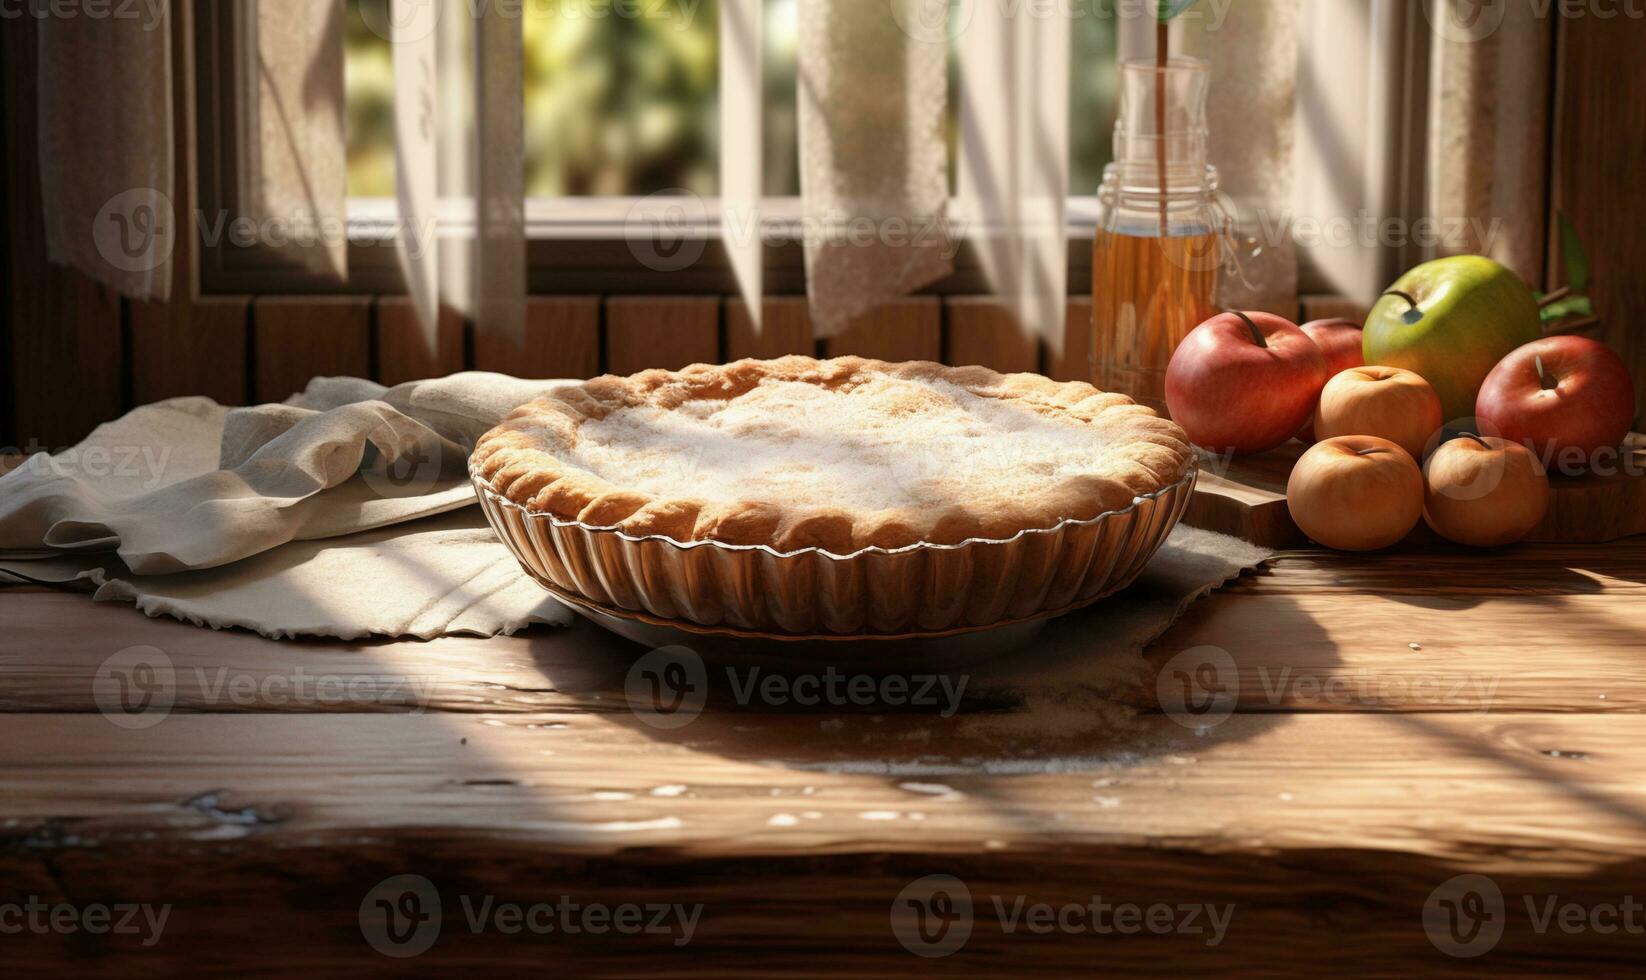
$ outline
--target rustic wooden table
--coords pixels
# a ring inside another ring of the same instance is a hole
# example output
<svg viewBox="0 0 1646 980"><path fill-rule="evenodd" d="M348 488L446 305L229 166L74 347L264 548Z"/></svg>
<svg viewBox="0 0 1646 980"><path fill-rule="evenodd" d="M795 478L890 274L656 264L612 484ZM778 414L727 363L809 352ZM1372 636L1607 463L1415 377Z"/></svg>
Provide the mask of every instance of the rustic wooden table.
<svg viewBox="0 0 1646 980"><path fill-rule="evenodd" d="M17 971L107 968L136 973L538 966L576 975L879 974L934 968L964 973L1179 973L1196 966L1423 973L1470 965L1540 973L1584 963L1620 969L1641 962L1646 834L1646 537L1604 546L1527 546L1482 556L1423 544L1368 558L1299 551L1199 602L1147 653L1148 670L1113 696L1139 713L1097 717L994 698L947 717L927 706L800 707L769 694L736 699L714 682L708 708L681 728L659 727L629 675L641 652L586 624L506 638L384 643L288 642L146 618L128 607L25 586L0 591L0 948ZM1239 694L1231 716L1197 699L1221 686Z"/></svg>

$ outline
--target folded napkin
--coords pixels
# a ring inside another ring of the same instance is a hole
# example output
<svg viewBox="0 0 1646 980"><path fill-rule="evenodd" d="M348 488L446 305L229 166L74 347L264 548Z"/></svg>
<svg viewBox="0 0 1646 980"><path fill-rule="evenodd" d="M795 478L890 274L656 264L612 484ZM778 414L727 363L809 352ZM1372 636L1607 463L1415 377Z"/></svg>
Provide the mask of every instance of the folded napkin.
<svg viewBox="0 0 1646 980"><path fill-rule="evenodd" d="M518 564L485 524L465 474L472 443L514 407L563 382L522 380L496 374L471 372L389 388L358 378L318 378L286 403L229 409L201 397L173 399L142 407L95 430L83 443L55 455L37 454L0 479L0 572L30 581L61 582L84 579L99 586L98 598L134 601L151 614L165 613L213 627L242 626L273 636L311 634L353 638L373 634L427 638L453 632L485 635L516 630L532 622L565 623L569 614L518 572ZM378 529L418 521L389 533Z"/></svg>

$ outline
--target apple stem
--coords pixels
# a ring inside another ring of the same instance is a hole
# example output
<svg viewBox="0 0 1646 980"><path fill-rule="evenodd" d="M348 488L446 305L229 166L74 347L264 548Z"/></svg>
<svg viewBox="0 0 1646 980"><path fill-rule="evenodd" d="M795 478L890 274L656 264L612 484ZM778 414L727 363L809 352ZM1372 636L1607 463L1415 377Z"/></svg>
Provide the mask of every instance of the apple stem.
<svg viewBox="0 0 1646 980"><path fill-rule="evenodd" d="M1558 387L1558 381L1549 377L1545 372L1544 366L1540 355L1535 355L1534 359L1540 383L1541 388L1545 390L1550 390Z"/></svg>
<svg viewBox="0 0 1646 980"><path fill-rule="evenodd" d="M1485 441L1481 436L1473 432L1464 431L1459 433L1459 436L1472 439L1479 443L1483 447L1489 449L1491 448L1490 444Z"/></svg>
<svg viewBox="0 0 1646 980"><path fill-rule="evenodd" d="M1253 341L1259 348L1268 348L1266 340L1261 330L1255 323L1246 313L1238 311L1231 311L1243 321L1250 331Z"/></svg>
<svg viewBox="0 0 1646 980"><path fill-rule="evenodd" d="M1404 291L1396 290L1390 290L1381 295L1388 296L1395 296L1403 299L1414 309L1418 307L1418 301L1410 294Z"/></svg>
<svg viewBox="0 0 1646 980"><path fill-rule="evenodd" d="M1356 455L1360 456L1364 456L1384 453L1387 451L1380 447L1375 447L1375 446L1356 451Z"/></svg>

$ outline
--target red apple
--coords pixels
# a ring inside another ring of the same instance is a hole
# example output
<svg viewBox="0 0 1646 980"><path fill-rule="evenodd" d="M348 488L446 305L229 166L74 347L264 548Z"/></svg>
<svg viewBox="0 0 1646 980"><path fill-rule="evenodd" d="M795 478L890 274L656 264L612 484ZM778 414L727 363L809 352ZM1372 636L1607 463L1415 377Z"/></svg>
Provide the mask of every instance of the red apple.
<svg viewBox="0 0 1646 980"><path fill-rule="evenodd" d="M1170 360L1164 381L1168 411L1195 444L1214 452L1259 453L1281 445L1294 435L1313 411L1315 401L1327 378L1324 355L1312 340L1288 320L1266 312L1233 312L1217 315L1199 325L1184 338Z"/></svg>
<svg viewBox="0 0 1646 980"><path fill-rule="evenodd" d="M1377 550L1397 543L1409 533L1421 516L1425 495L1422 474L1413 458L1396 444L1374 436L1343 436L1324 440L1307 450L1294 465L1287 484L1287 507L1297 525L1310 538L1325 546L1341 550Z"/></svg>
<svg viewBox="0 0 1646 980"><path fill-rule="evenodd" d="M1345 370L1364 365L1362 328L1358 323L1342 318L1313 320L1300 326L1300 330L1316 343L1325 358L1328 379ZM1311 417L1297 434L1297 438L1306 443L1315 442L1312 412Z"/></svg>
<svg viewBox="0 0 1646 980"><path fill-rule="evenodd" d="M1362 350L1363 338L1360 325L1347 319L1338 318L1311 321L1300 326L1300 330L1316 343L1325 358L1329 375L1334 375L1348 368L1362 366L1364 362Z"/></svg>
<svg viewBox="0 0 1646 980"><path fill-rule="evenodd" d="M1478 395L1475 411L1482 423L1507 439L1525 444L1538 455L1546 467L1566 472L1586 469L1603 455L1615 452L1630 430L1636 405L1632 379L1621 358L1602 343L1578 336L1554 336L1528 343L1510 352L1487 376Z"/></svg>

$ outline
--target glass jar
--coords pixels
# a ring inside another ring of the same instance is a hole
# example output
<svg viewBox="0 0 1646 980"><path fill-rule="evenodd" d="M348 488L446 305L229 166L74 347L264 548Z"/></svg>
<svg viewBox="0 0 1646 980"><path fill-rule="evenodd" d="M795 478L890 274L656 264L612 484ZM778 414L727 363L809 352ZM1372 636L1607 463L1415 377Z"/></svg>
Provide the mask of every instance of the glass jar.
<svg viewBox="0 0 1646 980"><path fill-rule="evenodd" d="M1188 332L1215 313L1227 224L1218 202L1218 174L1207 160L1206 100L1210 66L1199 59L1173 58L1162 69L1151 61L1126 61L1121 66L1120 101L1114 137L1114 162L1107 167L1099 195L1100 214L1093 245L1092 381L1098 388L1125 393L1156 408L1164 407L1164 371L1177 345Z"/></svg>

